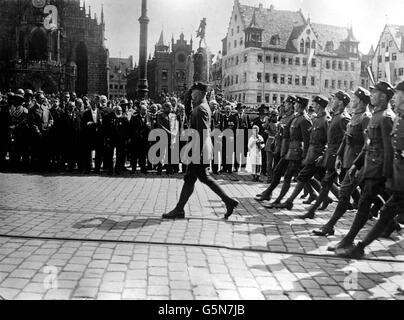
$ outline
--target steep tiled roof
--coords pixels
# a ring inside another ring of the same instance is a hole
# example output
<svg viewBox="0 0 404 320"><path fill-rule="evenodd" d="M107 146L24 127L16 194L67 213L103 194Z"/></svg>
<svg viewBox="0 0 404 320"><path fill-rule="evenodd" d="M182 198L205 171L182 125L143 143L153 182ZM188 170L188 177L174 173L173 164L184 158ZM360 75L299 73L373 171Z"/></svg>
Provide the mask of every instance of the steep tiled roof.
<svg viewBox="0 0 404 320"><path fill-rule="evenodd" d="M404 50L404 43L403 39L404 35L404 26L396 25L387 25L387 27L390 31L399 49L402 51Z"/></svg>
<svg viewBox="0 0 404 320"><path fill-rule="evenodd" d="M348 28L315 23L312 23L311 25L317 37L322 48L321 52L324 53L326 48L325 47L328 41L332 41L333 43L334 51L338 51L339 47L340 47L340 43L348 38Z"/></svg>
<svg viewBox="0 0 404 320"><path fill-rule="evenodd" d="M263 36L263 46L280 49L286 49L287 44L294 27L305 25L305 21L303 15L298 10L297 12L291 11L270 9L262 8L258 9L251 6L239 5L241 17L244 24L244 28L247 28L253 18L254 10L256 14L256 22L260 27L264 29ZM280 40L279 45L270 45L271 36L278 35Z"/></svg>

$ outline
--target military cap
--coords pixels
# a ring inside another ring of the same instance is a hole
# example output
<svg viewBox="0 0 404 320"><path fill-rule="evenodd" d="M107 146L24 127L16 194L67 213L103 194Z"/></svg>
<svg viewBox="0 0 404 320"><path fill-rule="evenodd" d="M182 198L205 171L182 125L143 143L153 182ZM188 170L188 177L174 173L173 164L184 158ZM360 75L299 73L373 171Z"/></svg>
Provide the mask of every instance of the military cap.
<svg viewBox="0 0 404 320"><path fill-rule="evenodd" d="M204 83L200 82L195 82L191 88L191 90L199 90L206 93L208 90L208 85Z"/></svg>
<svg viewBox="0 0 404 320"><path fill-rule="evenodd" d="M25 92L25 96L29 96L27 95L33 96L34 95L32 90L30 89L26 89Z"/></svg>
<svg viewBox="0 0 404 320"><path fill-rule="evenodd" d="M243 103L237 103L236 110L244 108L242 104Z"/></svg>
<svg viewBox="0 0 404 320"><path fill-rule="evenodd" d="M290 97L289 95L285 101L287 103L295 103L296 101L296 97L292 95L290 95Z"/></svg>
<svg viewBox="0 0 404 320"><path fill-rule="evenodd" d="M395 88L396 91L404 91L404 81L403 81L399 83Z"/></svg>
<svg viewBox="0 0 404 320"><path fill-rule="evenodd" d="M301 105L305 108L308 106L309 101L310 100L304 97L298 96L296 96L296 98L295 103L299 103Z"/></svg>
<svg viewBox="0 0 404 320"><path fill-rule="evenodd" d="M346 106L350 103L351 99L349 95L346 92L342 91L338 91L337 93L332 95L332 97L335 97L344 103L345 107Z"/></svg>
<svg viewBox="0 0 404 320"><path fill-rule="evenodd" d="M15 98L19 98L24 99L24 95L25 93L23 89L18 89L15 94L14 96Z"/></svg>
<svg viewBox="0 0 404 320"><path fill-rule="evenodd" d="M314 102L320 105L321 107L325 109L327 106L329 102L329 99L324 96L320 95L321 96L317 96L313 99L313 103Z"/></svg>
<svg viewBox="0 0 404 320"><path fill-rule="evenodd" d="M355 91L350 91L362 101L368 104L370 103L370 92L362 87L360 87L354 92Z"/></svg>
<svg viewBox="0 0 404 320"><path fill-rule="evenodd" d="M129 103L127 99L122 99L119 104L120 106L124 106L129 105Z"/></svg>
<svg viewBox="0 0 404 320"><path fill-rule="evenodd" d="M395 90L391 84L387 82L381 81L374 86L370 86L370 89L375 90L381 91L383 93L387 96L389 100L394 96L395 92Z"/></svg>

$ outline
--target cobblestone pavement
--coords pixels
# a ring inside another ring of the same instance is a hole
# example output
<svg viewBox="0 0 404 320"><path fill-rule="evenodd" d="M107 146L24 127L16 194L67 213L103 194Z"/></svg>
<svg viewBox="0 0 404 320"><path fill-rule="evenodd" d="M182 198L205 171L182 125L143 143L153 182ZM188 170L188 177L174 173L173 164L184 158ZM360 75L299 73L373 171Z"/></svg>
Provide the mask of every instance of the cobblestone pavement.
<svg viewBox="0 0 404 320"><path fill-rule="evenodd" d="M339 240L349 228L355 213L351 211L338 223L336 237L318 238L310 236L312 230L322 225L329 217L335 206L330 206L329 211L320 212L315 220L309 221L294 219L307 207L300 204L292 211L267 210L252 198L263 189L264 185L248 181L250 176L225 176L216 177L228 194L240 200L241 204L229 222L222 219L225 209L217 197L205 186L199 183L186 209L187 220L163 221L159 216L174 207L182 186L182 175L168 177L155 175L114 178L97 176L0 174L0 296L6 299L260 299L402 299L404 286L404 237L396 233L392 239L377 241L368 249L366 259L361 261L347 261L336 258L326 251L328 244ZM47 285L53 274L57 274L57 290ZM371 221L361 236L375 223Z"/></svg>

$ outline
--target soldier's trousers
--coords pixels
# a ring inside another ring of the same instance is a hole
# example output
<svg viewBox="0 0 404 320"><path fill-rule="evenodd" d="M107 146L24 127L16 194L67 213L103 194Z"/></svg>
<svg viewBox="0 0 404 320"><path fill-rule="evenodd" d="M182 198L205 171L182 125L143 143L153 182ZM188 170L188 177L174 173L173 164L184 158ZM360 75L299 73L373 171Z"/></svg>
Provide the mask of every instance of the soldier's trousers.
<svg viewBox="0 0 404 320"><path fill-rule="evenodd" d="M361 196L359 202L358 210L352 225L347 235L343 239L344 243L349 243L353 242L357 235L360 231L365 225L368 220L369 216L369 212L372 204L380 193L382 193L385 187L385 179L365 179L363 188Z"/></svg>
<svg viewBox="0 0 404 320"><path fill-rule="evenodd" d="M376 224L369 232L361 243L365 247L369 245L381 235L389 224L390 224L396 215L403 215L404 209L403 211L404 205L404 192L394 192L393 194L381 210L380 218Z"/></svg>
<svg viewBox="0 0 404 320"><path fill-rule="evenodd" d="M184 178L184 183L180 197L180 198L176 207L179 210L183 210L191 195L193 194L196 181L199 179L202 183L206 185L221 198L222 201L227 204L231 200L228 196L210 175L208 170L208 166L199 164L195 164L191 163L191 164L187 166L187 171Z"/></svg>
<svg viewBox="0 0 404 320"><path fill-rule="evenodd" d="M274 169L273 165L274 159L274 155L272 151L266 151L266 161L265 165L263 162L264 167L266 164L266 174L268 178L272 179L273 175L273 171Z"/></svg>
<svg viewBox="0 0 404 320"><path fill-rule="evenodd" d="M279 184L281 180L282 177L284 176L288 169L289 165L289 161L284 158L281 158L277 166L275 167L272 181L268 188L263 192L264 197L265 196L270 196Z"/></svg>

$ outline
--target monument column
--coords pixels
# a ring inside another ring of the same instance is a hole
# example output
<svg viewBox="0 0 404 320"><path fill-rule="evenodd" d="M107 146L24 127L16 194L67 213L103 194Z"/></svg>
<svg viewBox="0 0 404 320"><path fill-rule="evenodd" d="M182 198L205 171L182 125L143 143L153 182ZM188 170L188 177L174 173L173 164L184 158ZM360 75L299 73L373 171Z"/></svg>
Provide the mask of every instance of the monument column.
<svg viewBox="0 0 404 320"><path fill-rule="evenodd" d="M137 93L138 99L142 100L147 98L149 90L148 91L147 70L147 52L148 30L148 24L150 20L147 16L147 0L142 0L142 4L141 8L143 13L139 19L140 25L140 33L139 56L139 76L137 89Z"/></svg>

